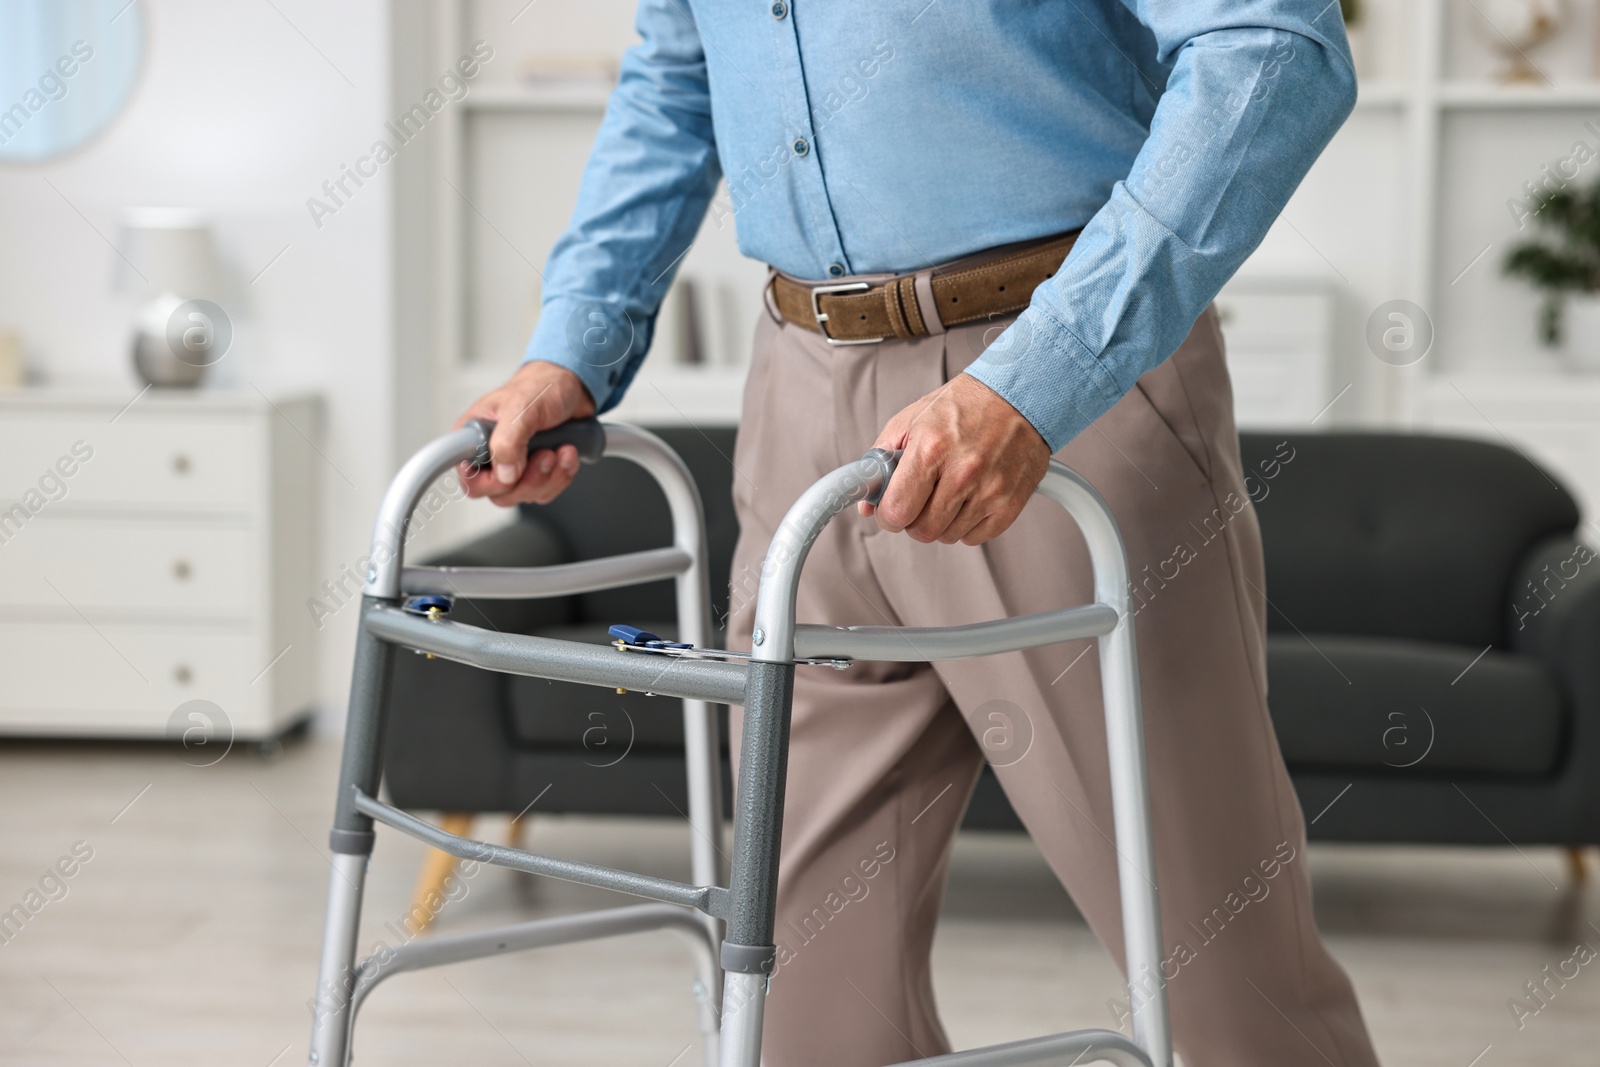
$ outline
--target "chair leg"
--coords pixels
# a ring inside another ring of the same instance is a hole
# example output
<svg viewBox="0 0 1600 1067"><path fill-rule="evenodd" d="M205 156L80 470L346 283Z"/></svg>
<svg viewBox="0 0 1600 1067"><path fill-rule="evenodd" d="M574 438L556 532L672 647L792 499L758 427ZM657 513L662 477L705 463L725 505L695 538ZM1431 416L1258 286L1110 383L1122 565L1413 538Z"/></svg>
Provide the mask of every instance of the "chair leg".
<svg viewBox="0 0 1600 1067"><path fill-rule="evenodd" d="M447 883L459 864L456 858L439 850L430 848L421 868L406 923L412 934L420 934L429 928L445 902ZM442 829L457 836L469 836L474 819L473 813L446 813L440 819L439 824Z"/></svg>
<svg viewBox="0 0 1600 1067"><path fill-rule="evenodd" d="M1576 887L1586 885L1589 879L1589 870L1587 862L1586 850L1581 846L1569 846L1565 850L1569 875L1572 882Z"/></svg>

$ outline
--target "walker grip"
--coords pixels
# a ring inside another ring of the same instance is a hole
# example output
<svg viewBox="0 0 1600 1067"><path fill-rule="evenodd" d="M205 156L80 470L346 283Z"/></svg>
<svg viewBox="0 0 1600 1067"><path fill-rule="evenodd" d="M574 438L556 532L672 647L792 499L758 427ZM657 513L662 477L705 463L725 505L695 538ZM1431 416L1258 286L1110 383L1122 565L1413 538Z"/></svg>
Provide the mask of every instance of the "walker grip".
<svg viewBox="0 0 1600 1067"><path fill-rule="evenodd" d="M863 454L862 460L876 460L880 462L882 474L874 476L875 484L869 484L868 490L863 499L865 503L875 506L879 503L887 489L891 478L903 454L903 450L891 451L876 447Z"/></svg>
<svg viewBox="0 0 1600 1067"><path fill-rule="evenodd" d="M571 421L534 434L528 441L527 454L546 449L553 450L569 444L576 448L580 462L591 465L603 456L606 444L605 426L596 418L585 418ZM484 419L472 419L467 424L478 427L482 434L482 443L469 464L475 470L490 466L488 443L496 426L495 421Z"/></svg>

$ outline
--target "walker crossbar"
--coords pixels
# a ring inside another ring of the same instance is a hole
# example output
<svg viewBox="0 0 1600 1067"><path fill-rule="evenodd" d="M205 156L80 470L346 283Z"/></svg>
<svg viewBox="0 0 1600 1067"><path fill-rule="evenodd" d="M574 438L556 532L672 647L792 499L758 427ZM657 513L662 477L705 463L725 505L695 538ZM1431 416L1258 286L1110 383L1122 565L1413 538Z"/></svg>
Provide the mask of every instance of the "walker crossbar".
<svg viewBox="0 0 1600 1067"><path fill-rule="evenodd" d="M444 619L429 619L381 604L366 608L366 626L381 639L457 662L506 673L734 704L742 702L745 665L687 657L634 657L632 666L622 666L606 646L504 633ZM1118 615L1108 605L1098 604L952 627L830 626L800 625L795 627L794 658L929 662L991 654L1104 635L1116 626Z"/></svg>
<svg viewBox="0 0 1600 1067"><path fill-rule="evenodd" d="M681 548L666 547L599 559L533 568L405 566L402 581L407 594L441 594L480 599L520 599L564 596L578 593L598 591L679 576L689 570L694 559Z"/></svg>
<svg viewBox="0 0 1600 1067"><path fill-rule="evenodd" d="M664 904L644 904L554 917L453 935L436 936L380 950L357 964L349 1011L353 1020L368 995L378 984L400 973L523 951L669 928L687 934L704 969L715 970L715 946L698 916L682 908ZM711 998L711 991L699 986L695 999L705 1002Z"/></svg>
<svg viewBox="0 0 1600 1067"><path fill-rule="evenodd" d="M662 878L534 853L451 834L419 818L358 791L356 795L356 808L374 819L456 857L649 899L723 917L726 906L726 890L717 886L694 886Z"/></svg>
<svg viewBox="0 0 1600 1067"><path fill-rule="evenodd" d="M424 447L395 477L381 507L363 606L331 849L335 852L310 1055L311 1067L346 1067L356 1011L375 985L395 973L511 951L672 926L689 929L700 952L697 997L707 1065L758 1067L765 996L775 964L773 932L793 682L797 659L937 660L1000 653L1092 636L1099 639L1125 945L1132 1004L1133 1038L1098 1030L1048 1036L918 1061L948 1067L1042 1067L1106 1061L1124 1067L1171 1067L1143 739L1125 557L1114 521L1099 495L1078 474L1053 461L1038 491L1074 516L1090 548L1096 603L1040 614L941 628L797 626L794 614L801 567L813 541L832 518L855 500L879 500L899 457L877 450L819 480L790 510L773 538L763 565L749 662L623 654L603 646L488 631L438 617L445 601L433 596L426 615L400 607L406 594L450 594L479 597L550 596L676 577L680 642L704 649L710 631L705 538L698 494L682 462L654 436L630 427L589 422L534 436L529 450L576 443L584 460L620 455L647 468L666 493L674 527L673 547L575 564L530 569L405 567L401 558L409 516L431 481L459 462L484 462L492 425L472 422ZM401 647L490 670L682 697L695 885L553 857L453 835L377 799L388 673ZM456 856L661 901L411 943L354 962L362 889L376 822L395 828ZM729 875L724 889L718 859L717 741L711 701L745 706Z"/></svg>
<svg viewBox="0 0 1600 1067"><path fill-rule="evenodd" d="M723 703L741 703L744 695L746 665L709 660L619 654L609 646L505 633L447 620L432 620L380 603L366 606L363 622L369 632L380 639L457 662L499 672Z"/></svg>
<svg viewBox="0 0 1600 1067"><path fill-rule="evenodd" d="M1147 1067L1150 1061L1143 1049L1123 1035L1114 1031L1091 1029L1024 1040L911 1061L894 1067L1072 1067L1079 1064L1106 1062L1122 1067Z"/></svg>
<svg viewBox="0 0 1600 1067"><path fill-rule="evenodd" d="M959 626L926 628L883 626L832 627L800 624L795 627L794 656L801 659L839 658L882 661L927 662L979 656L1034 647L1081 638L1102 636L1116 627L1118 620L1115 610L1101 603L1059 611L1035 614Z"/></svg>

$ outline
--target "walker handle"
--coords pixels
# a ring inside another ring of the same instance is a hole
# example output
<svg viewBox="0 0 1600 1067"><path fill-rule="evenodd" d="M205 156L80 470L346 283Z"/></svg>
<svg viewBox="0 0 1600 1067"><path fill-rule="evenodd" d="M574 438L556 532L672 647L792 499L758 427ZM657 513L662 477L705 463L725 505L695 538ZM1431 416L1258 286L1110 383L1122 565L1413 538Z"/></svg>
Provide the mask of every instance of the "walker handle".
<svg viewBox="0 0 1600 1067"><path fill-rule="evenodd" d="M880 448L874 448L863 454L863 459L878 459L885 465L885 471L876 485L870 487L866 495L862 498L865 503L875 506L880 502L903 454L903 449L891 451Z"/></svg>
<svg viewBox="0 0 1600 1067"><path fill-rule="evenodd" d="M598 419L591 417L572 421L534 434L527 443L527 455L542 450L554 450L569 444L576 448L580 462L590 464L598 461L604 453L606 445L606 434L604 426ZM477 452L468 463L474 471L490 466L489 440L496 426L496 421L484 419L472 419L465 425L478 427L482 435L482 442Z"/></svg>

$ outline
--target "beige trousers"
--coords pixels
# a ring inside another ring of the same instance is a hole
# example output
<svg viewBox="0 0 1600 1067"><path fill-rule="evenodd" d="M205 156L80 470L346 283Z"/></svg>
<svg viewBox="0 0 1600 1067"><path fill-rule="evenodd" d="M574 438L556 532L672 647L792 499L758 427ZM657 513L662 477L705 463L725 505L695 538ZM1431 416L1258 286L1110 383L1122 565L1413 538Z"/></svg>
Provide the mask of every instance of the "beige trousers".
<svg viewBox="0 0 1600 1067"><path fill-rule="evenodd" d="M1279 471L1242 472L1217 316L1208 310L1178 352L1058 455L1097 486L1115 512L1131 555L1165 954L1160 977L1169 991L1177 1049L1187 1067L1371 1066L1376 1060L1351 986L1314 929L1301 813L1278 749L1265 702L1263 557L1250 492ZM1017 653L931 665L862 663L845 672L803 667L797 673L781 857L776 970L766 1011L766 1067L873 1067L948 1052L931 982L930 955L954 833L985 758L994 765L1013 806L1100 940L1121 964L1120 916L1098 664L1091 640ZM730 647L749 647L756 577L769 539L788 506L819 476L863 454L889 417L967 367L1004 323L966 325L929 338L832 348L815 334L766 315L759 324L735 461L735 499L742 532L734 562ZM940 626L1092 601L1087 552L1069 517L1036 497L1012 529L983 547L922 545L847 510L819 538L804 569L797 608L800 622Z"/></svg>

